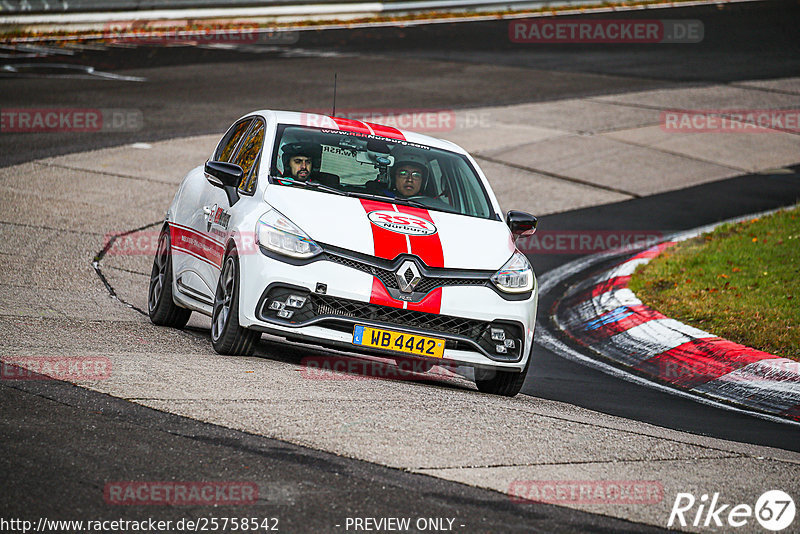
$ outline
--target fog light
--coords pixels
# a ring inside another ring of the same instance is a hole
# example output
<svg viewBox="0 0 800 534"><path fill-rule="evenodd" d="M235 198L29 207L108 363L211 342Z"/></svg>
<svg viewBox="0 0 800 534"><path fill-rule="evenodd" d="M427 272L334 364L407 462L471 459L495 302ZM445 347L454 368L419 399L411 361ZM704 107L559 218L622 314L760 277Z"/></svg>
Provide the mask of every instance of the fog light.
<svg viewBox="0 0 800 534"><path fill-rule="evenodd" d="M515 347L515 341L512 339L505 339L504 344L505 347L509 349L514 349Z"/></svg>
<svg viewBox="0 0 800 534"><path fill-rule="evenodd" d="M269 307L270 310L281 310L285 307L284 303L274 300L270 302Z"/></svg>
<svg viewBox="0 0 800 534"><path fill-rule="evenodd" d="M491 339L494 341L504 341L505 339L505 332L503 329L497 328L491 328Z"/></svg>
<svg viewBox="0 0 800 534"><path fill-rule="evenodd" d="M294 312L286 309L282 309L277 312L277 315L279 318L288 319L292 317Z"/></svg>
<svg viewBox="0 0 800 534"><path fill-rule="evenodd" d="M506 346L504 345L496 345L496 352L499 354L506 354L507 352Z"/></svg>
<svg viewBox="0 0 800 534"><path fill-rule="evenodd" d="M290 295L286 301L286 306L292 308L303 308L307 298L295 295Z"/></svg>

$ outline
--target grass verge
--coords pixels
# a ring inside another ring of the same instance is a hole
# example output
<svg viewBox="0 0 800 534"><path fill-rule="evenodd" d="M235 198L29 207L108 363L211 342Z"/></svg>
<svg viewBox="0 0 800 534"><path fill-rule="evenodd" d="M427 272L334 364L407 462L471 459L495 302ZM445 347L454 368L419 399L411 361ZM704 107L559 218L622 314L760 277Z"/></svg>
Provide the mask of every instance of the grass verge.
<svg viewBox="0 0 800 534"><path fill-rule="evenodd" d="M667 316L735 342L780 356L800 360L800 205L792 209L740 223L721 225L712 232L673 246L646 265L639 267L631 279L630 287L645 304Z"/></svg>

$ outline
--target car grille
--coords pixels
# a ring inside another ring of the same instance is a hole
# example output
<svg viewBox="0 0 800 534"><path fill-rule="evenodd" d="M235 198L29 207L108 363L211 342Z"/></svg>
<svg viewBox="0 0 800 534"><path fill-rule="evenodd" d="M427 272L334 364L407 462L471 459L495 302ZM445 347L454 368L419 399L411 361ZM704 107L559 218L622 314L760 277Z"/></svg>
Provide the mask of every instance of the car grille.
<svg viewBox="0 0 800 534"><path fill-rule="evenodd" d="M400 289L393 270L372 265L349 258L333 254L328 254L327 258L331 261L371 274L380 280L387 289ZM463 278L455 277L430 277L422 276L421 280L414 289L415 292L427 293L436 288L446 286L481 286L486 285L488 278L480 277Z"/></svg>
<svg viewBox="0 0 800 534"><path fill-rule="evenodd" d="M389 323L400 326L421 328L453 335L460 335L474 340L478 340L490 324L484 321L461 318L366 303L335 297L310 294L312 308L316 315L325 315L337 317L346 317L361 320L368 320Z"/></svg>
<svg viewBox="0 0 800 534"><path fill-rule="evenodd" d="M260 321L297 326L313 324L345 332L352 332L354 322L385 324L389 327L417 329L448 337L446 344L447 349L472 350L479 348L490 358L500 361L519 361L524 343L523 338L524 329L520 323L501 319L490 322L477 319L464 318L393 307L352 300L320 293L312 293L304 288L273 283L263 293L256 309ZM275 302L280 303L280 308L293 312L289 317L280 318L272 306ZM503 330L505 339L514 340L509 347L503 340L495 341L492 334L498 330ZM290 296L305 300L299 307L285 308ZM501 351L503 344L508 348Z"/></svg>

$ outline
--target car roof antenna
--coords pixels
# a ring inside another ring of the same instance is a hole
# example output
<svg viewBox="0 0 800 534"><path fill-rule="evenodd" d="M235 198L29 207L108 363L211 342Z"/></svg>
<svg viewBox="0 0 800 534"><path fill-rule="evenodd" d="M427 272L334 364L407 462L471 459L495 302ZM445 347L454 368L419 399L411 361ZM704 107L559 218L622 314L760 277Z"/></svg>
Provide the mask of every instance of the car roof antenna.
<svg viewBox="0 0 800 534"><path fill-rule="evenodd" d="M336 95L337 75L336 71L334 74L334 85L333 100L333 104L331 116L335 116L336 102Z"/></svg>

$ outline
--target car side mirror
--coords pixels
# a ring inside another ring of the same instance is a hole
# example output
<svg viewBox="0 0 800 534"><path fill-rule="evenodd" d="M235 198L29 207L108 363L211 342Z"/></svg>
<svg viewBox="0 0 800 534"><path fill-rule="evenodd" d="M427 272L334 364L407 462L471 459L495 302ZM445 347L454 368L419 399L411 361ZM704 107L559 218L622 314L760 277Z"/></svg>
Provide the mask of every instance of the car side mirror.
<svg viewBox="0 0 800 534"><path fill-rule="evenodd" d="M521 211L512 210L507 212L506 218L506 222L511 232L515 239L521 237L532 235L535 231L538 223L537 217Z"/></svg>
<svg viewBox="0 0 800 534"><path fill-rule="evenodd" d="M229 203L232 207L238 201L239 197L237 189L242 179L244 173L242 168L238 165L230 163L217 161L207 161L204 169L208 182L216 187L224 189L228 197Z"/></svg>

